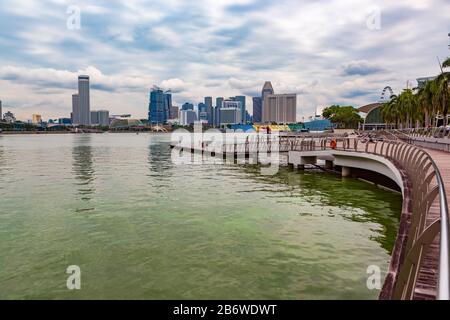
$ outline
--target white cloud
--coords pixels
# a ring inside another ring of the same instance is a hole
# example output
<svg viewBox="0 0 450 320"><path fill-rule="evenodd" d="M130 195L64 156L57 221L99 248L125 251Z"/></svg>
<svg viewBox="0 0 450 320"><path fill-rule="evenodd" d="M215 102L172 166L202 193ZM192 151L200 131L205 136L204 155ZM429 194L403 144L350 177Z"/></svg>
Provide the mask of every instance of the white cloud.
<svg viewBox="0 0 450 320"><path fill-rule="evenodd" d="M76 88L76 78L79 73L89 73L93 89L93 98L96 104L110 108L116 113L130 112L139 118L147 114L149 88L154 84L173 90L176 104L202 101L204 96L230 96L241 94L257 94L266 80L271 80L277 92L295 92L299 94L299 116L313 114L317 104L322 106L333 103L364 104L377 97L387 84L399 91L408 80L437 73L436 55L442 58L448 55L447 42L449 2L442 0L355 1L347 0L310 1L302 0L282 0L274 2L254 0L202 0L189 2L178 0L160 0L96 1L78 0L77 5L81 7L82 29L75 31L67 30L66 23L68 2L64 0L30 1L19 0L5 0L0 3L0 18L9 27L0 29L0 42L2 46L0 74L0 99L19 114L37 113L62 115L70 113L70 95ZM366 25L367 10L375 4L381 8L381 30L369 30Z"/></svg>

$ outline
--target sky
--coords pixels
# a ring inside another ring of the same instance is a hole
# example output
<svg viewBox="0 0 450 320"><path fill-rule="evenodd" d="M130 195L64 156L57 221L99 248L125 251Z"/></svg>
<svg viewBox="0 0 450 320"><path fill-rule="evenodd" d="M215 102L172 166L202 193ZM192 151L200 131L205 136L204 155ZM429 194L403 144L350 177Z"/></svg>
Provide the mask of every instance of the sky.
<svg viewBox="0 0 450 320"><path fill-rule="evenodd" d="M147 118L149 91L153 85L172 90L174 104L180 106L185 102L200 103L205 96L224 97L247 95L247 109L252 113L252 96L259 96L265 81L272 81L275 93L297 93L297 117L299 121L315 113L315 109L334 104L359 106L378 101L384 87L390 85L397 93L409 83L415 87L417 77L436 75L439 71L438 59L449 57L450 0L309 0L201 0L191 1L171 0L157 1L135 0L120 1L50 0L0 0L0 99L3 103L3 113L10 109L21 120L31 119L33 113L41 114L45 119L69 116L71 111L71 95L77 91L77 75L88 74L91 78L91 110L108 109L113 114L131 113L135 118Z"/></svg>

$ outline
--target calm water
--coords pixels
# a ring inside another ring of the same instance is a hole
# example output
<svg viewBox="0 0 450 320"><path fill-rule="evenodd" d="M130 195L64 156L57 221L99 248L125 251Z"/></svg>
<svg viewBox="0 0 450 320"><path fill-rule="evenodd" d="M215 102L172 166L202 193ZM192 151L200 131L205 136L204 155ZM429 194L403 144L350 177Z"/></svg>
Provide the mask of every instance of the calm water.
<svg viewBox="0 0 450 320"><path fill-rule="evenodd" d="M261 176L257 166L228 165L178 166L170 161L169 135L133 134L105 134L101 135L56 135L0 136L0 299L81 298L182 299L374 299L379 292L366 289L366 270L369 265L379 265L384 272L387 268L396 232L402 197L365 183L319 172L299 173L284 168L275 176ZM69 291L66 287L66 267L77 264L81 269L81 290Z"/></svg>

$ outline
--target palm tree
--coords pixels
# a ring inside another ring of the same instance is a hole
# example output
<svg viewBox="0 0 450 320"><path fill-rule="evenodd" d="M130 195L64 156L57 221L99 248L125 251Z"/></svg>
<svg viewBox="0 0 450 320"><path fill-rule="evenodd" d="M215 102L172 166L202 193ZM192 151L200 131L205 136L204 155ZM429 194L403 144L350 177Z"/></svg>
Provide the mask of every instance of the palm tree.
<svg viewBox="0 0 450 320"><path fill-rule="evenodd" d="M385 122L393 127L397 126L399 121L398 104L398 96L396 95L392 95L389 101L384 103L383 104L381 108L381 114Z"/></svg>
<svg viewBox="0 0 450 320"><path fill-rule="evenodd" d="M425 127L431 126L432 125L431 120L433 117L433 109L432 100L433 94L431 88L431 82L427 82L424 87L418 89L417 96L418 101L418 105L423 117L422 121L423 121Z"/></svg>
<svg viewBox="0 0 450 320"><path fill-rule="evenodd" d="M450 97L449 86L449 82L448 73L442 73L441 75L437 77L435 81L436 85L435 98L437 106L437 110L438 114L443 116L446 117L448 113L449 95Z"/></svg>
<svg viewBox="0 0 450 320"><path fill-rule="evenodd" d="M408 88L398 95L393 95L390 101L383 104L381 108L381 114L385 122L388 124L394 125L401 128L417 126L423 124L427 127L430 126L438 126L438 117L442 116L446 119L445 123L447 126L448 122L447 116L450 114L450 72L443 72L433 80L428 81L422 88L412 90ZM442 69L450 68L450 58L447 58L442 65Z"/></svg>
<svg viewBox="0 0 450 320"><path fill-rule="evenodd" d="M403 127L411 128L416 120L420 119L420 115L419 111L417 98L414 94L413 90L408 88L403 90L403 92L399 95L398 100L398 107L400 114L400 119L402 128Z"/></svg>
<svg viewBox="0 0 450 320"><path fill-rule="evenodd" d="M447 68L450 67L450 57L448 58L443 62L442 66L443 68Z"/></svg>

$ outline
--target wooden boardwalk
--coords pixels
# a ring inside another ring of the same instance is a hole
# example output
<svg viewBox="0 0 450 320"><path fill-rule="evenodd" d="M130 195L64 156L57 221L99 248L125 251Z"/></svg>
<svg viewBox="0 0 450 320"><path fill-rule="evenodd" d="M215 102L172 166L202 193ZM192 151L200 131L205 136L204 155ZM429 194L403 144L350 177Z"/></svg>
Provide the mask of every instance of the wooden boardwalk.
<svg viewBox="0 0 450 320"><path fill-rule="evenodd" d="M428 252L425 257L423 264L420 270L415 292L414 299L425 299L427 300L436 298L436 294L439 260L439 237L438 235L431 245ZM428 149L424 148L430 155L438 167L442 177L445 187L447 199L447 202L450 203L450 154L446 152ZM427 217L427 226L431 225L432 222L440 218L440 212L438 198L433 203Z"/></svg>

